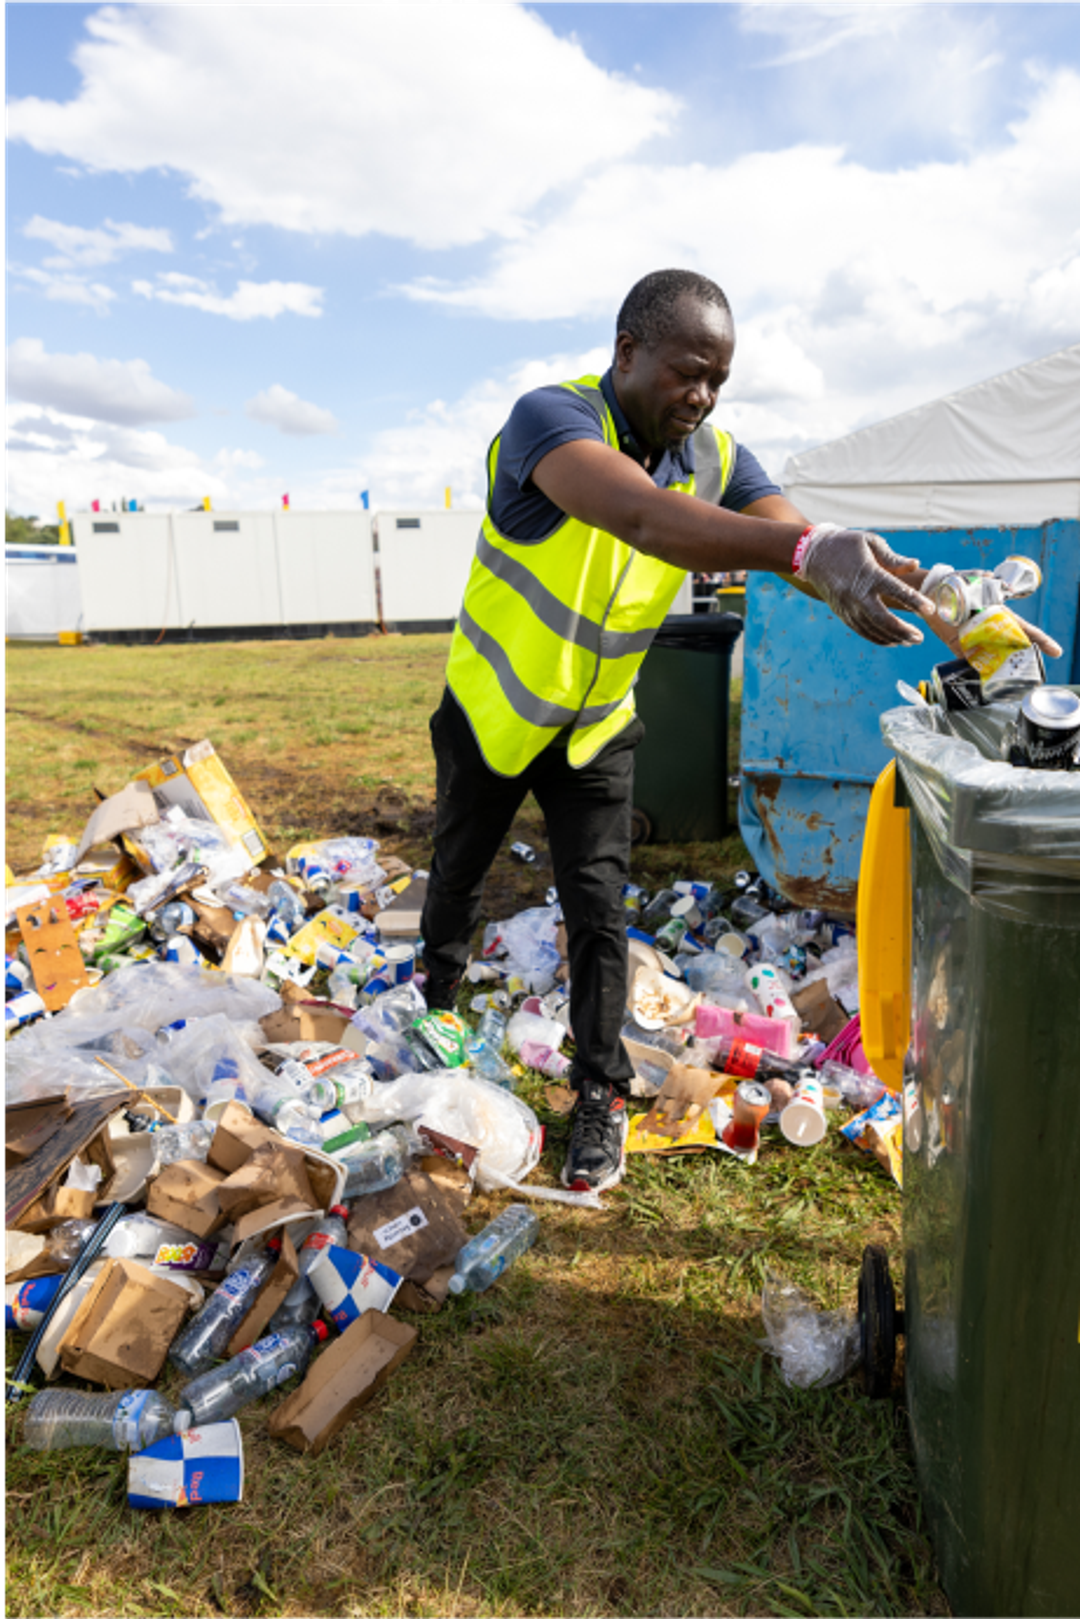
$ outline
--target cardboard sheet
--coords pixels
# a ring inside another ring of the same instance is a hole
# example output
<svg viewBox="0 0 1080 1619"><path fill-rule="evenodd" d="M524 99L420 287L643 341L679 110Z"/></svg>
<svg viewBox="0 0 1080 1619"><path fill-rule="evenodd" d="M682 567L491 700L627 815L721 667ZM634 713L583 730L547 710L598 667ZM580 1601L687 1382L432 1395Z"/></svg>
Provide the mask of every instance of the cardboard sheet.
<svg viewBox="0 0 1080 1619"><path fill-rule="evenodd" d="M133 831L158 823L160 816L151 788L145 781L135 780L116 794L102 801L90 817L83 831L76 853L75 864L79 864L90 849L120 837L123 833ZM117 863L113 856L113 866Z"/></svg>
<svg viewBox="0 0 1080 1619"><path fill-rule="evenodd" d="M418 1335L413 1327L375 1311L368 1311L327 1347L310 1366L302 1384L271 1413L268 1430L296 1450L317 1455L366 1403L373 1398L411 1351Z"/></svg>
<svg viewBox="0 0 1080 1619"><path fill-rule="evenodd" d="M436 1269L452 1261L469 1238L459 1215L458 1206L450 1193L422 1171L412 1170L384 1191L357 1198L348 1221L348 1243L354 1251L366 1254L407 1278L426 1280Z"/></svg>

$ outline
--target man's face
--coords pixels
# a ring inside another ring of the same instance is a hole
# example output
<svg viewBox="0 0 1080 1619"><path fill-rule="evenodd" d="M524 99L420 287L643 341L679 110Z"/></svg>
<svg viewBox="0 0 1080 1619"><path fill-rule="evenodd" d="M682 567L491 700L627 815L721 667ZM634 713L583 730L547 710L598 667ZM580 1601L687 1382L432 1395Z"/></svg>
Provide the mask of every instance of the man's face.
<svg viewBox="0 0 1080 1619"><path fill-rule="evenodd" d="M617 397L639 442L651 449L682 444L714 408L721 388L728 378L734 350L734 329L729 314L716 307L685 296L678 305L678 323L674 331L652 348L646 348L625 332L618 333L615 351L615 380Z"/></svg>

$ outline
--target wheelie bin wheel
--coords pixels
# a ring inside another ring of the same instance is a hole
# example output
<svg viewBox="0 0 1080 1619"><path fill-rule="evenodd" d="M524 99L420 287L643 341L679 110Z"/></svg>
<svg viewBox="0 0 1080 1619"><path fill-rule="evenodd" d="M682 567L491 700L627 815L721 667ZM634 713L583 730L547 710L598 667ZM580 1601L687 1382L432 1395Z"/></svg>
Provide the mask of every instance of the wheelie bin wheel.
<svg viewBox="0 0 1080 1619"><path fill-rule="evenodd" d="M884 1398L890 1393L896 1353L896 1336L900 1327L887 1254L881 1246L869 1245L864 1250L858 1286L858 1316L860 1332L861 1364L864 1391L870 1399Z"/></svg>
<svg viewBox="0 0 1080 1619"><path fill-rule="evenodd" d="M641 808L633 807L631 814L631 845L636 846L649 842L653 834L653 825L648 815Z"/></svg>

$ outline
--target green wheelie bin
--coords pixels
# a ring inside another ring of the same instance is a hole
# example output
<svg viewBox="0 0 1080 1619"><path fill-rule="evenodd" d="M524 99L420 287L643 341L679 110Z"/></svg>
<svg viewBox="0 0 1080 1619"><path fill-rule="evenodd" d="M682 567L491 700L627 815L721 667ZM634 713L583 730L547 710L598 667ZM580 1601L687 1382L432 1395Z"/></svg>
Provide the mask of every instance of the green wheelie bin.
<svg viewBox="0 0 1080 1619"><path fill-rule="evenodd" d="M1000 744L1018 705L998 702L980 710L949 712L935 706L895 709L882 716L882 733L897 758L891 814L906 821L904 842L875 828L876 855L860 876L860 970L867 1056L903 1062L904 1316L897 1315L882 1251L868 1250L859 1291L865 1375L884 1392L891 1366L893 1332L905 1333L905 1395L923 1500L945 1590L956 1614L1074 1615L1080 1613L1080 832L1080 772L1019 770L1002 761ZM903 858L909 849L910 935L894 940L893 972L863 961L862 920L867 917L867 950L890 924L872 921L876 893L897 892L895 867Z"/></svg>
<svg viewBox="0 0 1080 1619"><path fill-rule="evenodd" d="M719 840L728 832L728 706L732 648L744 628L743 619L735 613L669 615L655 636L635 686L635 703L647 731L635 755L634 841L682 842Z"/></svg>

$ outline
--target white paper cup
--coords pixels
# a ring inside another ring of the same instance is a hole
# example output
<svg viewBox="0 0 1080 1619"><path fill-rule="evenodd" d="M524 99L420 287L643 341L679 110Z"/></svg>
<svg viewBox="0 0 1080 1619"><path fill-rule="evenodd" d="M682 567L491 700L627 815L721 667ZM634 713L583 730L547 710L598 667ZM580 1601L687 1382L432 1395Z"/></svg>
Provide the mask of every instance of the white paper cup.
<svg viewBox="0 0 1080 1619"><path fill-rule="evenodd" d="M387 966L390 972L392 985L401 985L411 980L415 972L416 954L414 945L402 943L386 946L384 950Z"/></svg>
<svg viewBox="0 0 1080 1619"><path fill-rule="evenodd" d="M825 1135L827 1127L825 1112L823 1087L818 1079L806 1079L799 1082L792 1099L780 1114L780 1130L788 1141L798 1146L810 1146L819 1143Z"/></svg>

